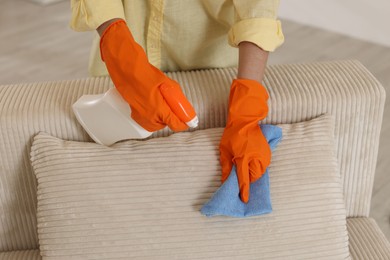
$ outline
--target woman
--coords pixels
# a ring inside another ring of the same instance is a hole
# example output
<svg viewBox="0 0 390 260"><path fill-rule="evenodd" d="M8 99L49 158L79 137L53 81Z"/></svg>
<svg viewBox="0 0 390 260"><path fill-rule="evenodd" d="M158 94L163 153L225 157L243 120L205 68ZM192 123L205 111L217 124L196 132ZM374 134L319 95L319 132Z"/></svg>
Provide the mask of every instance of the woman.
<svg viewBox="0 0 390 260"><path fill-rule="evenodd" d="M173 131L181 131L187 129L186 125L168 108L158 88L163 84L179 87L177 83L166 76L162 71L170 71L238 66L237 79L233 80L230 91L228 120L220 145L220 159L222 167L222 181L226 180L234 163L236 166L240 189L240 196L243 202L249 201L249 184L260 178L270 163L271 151L257 123L267 115L268 109L267 105L268 93L261 84L269 52L274 50L284 42L280 23L276 18L276 11L279 4L277 0L111 0L71 0L72 10L71 28L77 31L97 30L98 34L94 41L89 68L91 75L98 76L110 74L116 88L129 103L132 110L132 117L147 130L156 131L168 125Z"/></svg>

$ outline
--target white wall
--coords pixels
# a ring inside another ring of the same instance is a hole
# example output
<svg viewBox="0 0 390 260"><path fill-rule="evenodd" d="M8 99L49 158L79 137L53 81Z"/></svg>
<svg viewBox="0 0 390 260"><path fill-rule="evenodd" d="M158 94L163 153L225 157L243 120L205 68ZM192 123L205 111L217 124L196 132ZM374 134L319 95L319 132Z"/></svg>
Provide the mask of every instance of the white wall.
<svg viewBox="0 0 390 260"><path fill-rule="evenodd" d="M279 17L285 19L321 28L351 36L357 38L385 45L390 47L390 0L298 0L280 0Z"/></svg>

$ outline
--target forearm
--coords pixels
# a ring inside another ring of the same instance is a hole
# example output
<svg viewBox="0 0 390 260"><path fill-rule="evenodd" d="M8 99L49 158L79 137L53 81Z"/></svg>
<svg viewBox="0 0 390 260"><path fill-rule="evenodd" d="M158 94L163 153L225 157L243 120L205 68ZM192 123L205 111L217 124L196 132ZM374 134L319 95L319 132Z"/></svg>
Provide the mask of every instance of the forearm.
<svg viewBox="0 0 390 260"><path fill-rule="evenodd" d="M269 52L265 51L253 43L244 41L239 44L239 61L237 79L250 79L255 80L261 83L263 78L265 69L267 62Z"/></svg>

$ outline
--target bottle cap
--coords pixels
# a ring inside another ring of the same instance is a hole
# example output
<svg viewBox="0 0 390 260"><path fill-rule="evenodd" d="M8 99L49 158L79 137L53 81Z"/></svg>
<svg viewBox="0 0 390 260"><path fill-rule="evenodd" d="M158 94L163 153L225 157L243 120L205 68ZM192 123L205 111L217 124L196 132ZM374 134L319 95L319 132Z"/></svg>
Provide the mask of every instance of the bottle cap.
<svg viewBox="0 0 390 260"><path fill-rule="evenodd" d="M196 115L193 119L185 123L191 128L194 128L198 126L199 120L197 116Z"/></svg>

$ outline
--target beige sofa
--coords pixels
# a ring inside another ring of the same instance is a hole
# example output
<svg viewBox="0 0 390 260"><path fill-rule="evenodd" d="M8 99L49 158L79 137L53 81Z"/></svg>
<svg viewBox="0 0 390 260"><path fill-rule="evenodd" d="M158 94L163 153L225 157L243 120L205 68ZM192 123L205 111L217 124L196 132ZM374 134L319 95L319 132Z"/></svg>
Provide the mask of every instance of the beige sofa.
<svg viewBox="0 0 390 260"><path fill-rule="evenodd" d="M270 112L264 123L275 124L292 124L309 120L324 114L331 114L334 119L335 152L341 177L347 233L349 238L349 254L352 259L390 259L390 245L374 220L369 217L370 204L385 97L384 89L363 65L355 61L337 61L331 62L270 66L266 72L264 83L270 94ZM0 218L0 259L41 259L37 229L37 185L30 160L30 154L34 136L42 131L61 139L82 142L91 142L90 138L77 122L71 110L71 105L81 96L85 94L103 93L112 85L108 77L75 80L0 86ZM167 73L182 85L184 91L197 110L200 121L200 129L223 127L226 121L227 101L230 84L236 73L235 68L223 69ZM168 252L162 259L187 259ZM171 134L167 129L154 134L154 138ZM294 254L291 259L307 259L302 255ZM324 259L337 259L329 254ZM253 259L243 255L242 259ZM273 230L268 223L267 230ZM197 250L195 244L191 250Z"/></svg>

